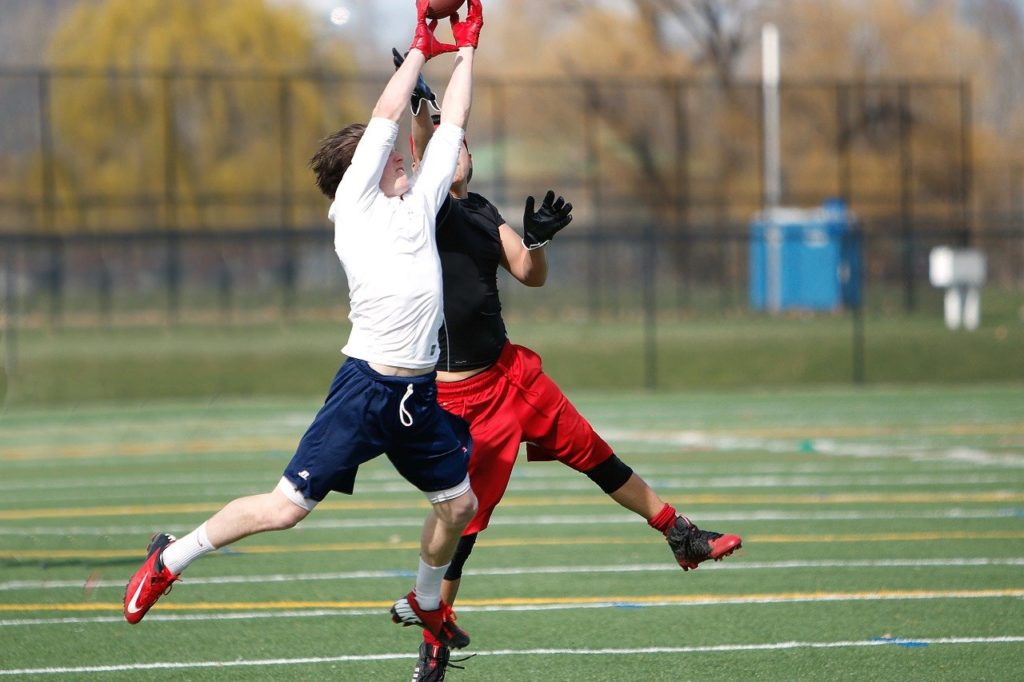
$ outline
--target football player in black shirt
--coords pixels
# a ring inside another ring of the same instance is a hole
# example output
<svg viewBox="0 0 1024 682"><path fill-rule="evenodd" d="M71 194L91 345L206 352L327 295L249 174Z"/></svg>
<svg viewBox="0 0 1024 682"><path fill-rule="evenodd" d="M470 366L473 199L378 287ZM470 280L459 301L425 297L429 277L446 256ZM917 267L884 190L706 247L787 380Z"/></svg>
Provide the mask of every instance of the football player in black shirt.
<svg viewBox="0 0 1024 682"><path fill-rule="evenodd" d="M472 175L472 157L464 140L449 197L443 204L437 217L437 243L443 269L444 322L439 334L440 358L437 367L438 402L445 409L469 422L474 446L469 465L471 485L479 501L478 513L465 529L442 586L442 599L450 605L455 599L466 560L506 490L521 442L527 444L528 461L556 460L588 476L617 503L639 515L666 537L678 564L686 571L709 559L719 560L741 546L741 537L701 530L657 495L646 482L621 461L542 369L541 359L533 350L509 342L501 313L497 276L499 266L527 286L543 286L548 272L544 246L571 221L572 206L549 190L538 208L532 196L526 200L521 237L486 198L467 189ZM436 126L433 94L422 78L412 96L412 148L414 169ZM426 631L413 680L443 680L449 650ZM394 53L396 66L401 63L401 54Z"/></svg>

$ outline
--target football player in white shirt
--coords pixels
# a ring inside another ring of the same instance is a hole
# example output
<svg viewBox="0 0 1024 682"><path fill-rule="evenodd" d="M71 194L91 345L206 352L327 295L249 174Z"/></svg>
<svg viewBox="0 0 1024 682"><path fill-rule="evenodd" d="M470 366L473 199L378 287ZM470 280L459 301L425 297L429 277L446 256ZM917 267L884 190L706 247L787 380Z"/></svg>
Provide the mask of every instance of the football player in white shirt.
<svg viewBox="0 0 1024 682"><path fill-rule="evenodd" d="M358 466L384 452L404 478L422 491L433 506L423 526L419 566L414 589L394 603L391 613L394 623L421 626L453 649L468 645L469 635L455 624L454 612L440 598L441 582L463 529L478 509L466 472L471 445L467 424L437 406L434 366L438 358L437 333L442 321L442 283L435 233L436 213L451 184L471 106L473 59L483 21L480 0L469 0L468 16L461 22L456 14L451 20L455 46L438 42L433 33L438 21L426 19L428 0L417 0L418 25L407 58L382 92L368 125L351 125L324 139L311 162L319 188L333 201L328 215L335 225L335 247L348 277L352 331L343 352L348 356L335 377L324 404L300 442L278 485L269 493L235 499L180 541L165 532L153 536L145 561L126 586L123 611L128 622L136 624L196 558L255 533L290 528L303 519L331 490L352 494ZM395 145L400 119L427 59L448 52L456 52L454 69L442 105L441 124L426 151L418 175L410 179Z"/></svg>

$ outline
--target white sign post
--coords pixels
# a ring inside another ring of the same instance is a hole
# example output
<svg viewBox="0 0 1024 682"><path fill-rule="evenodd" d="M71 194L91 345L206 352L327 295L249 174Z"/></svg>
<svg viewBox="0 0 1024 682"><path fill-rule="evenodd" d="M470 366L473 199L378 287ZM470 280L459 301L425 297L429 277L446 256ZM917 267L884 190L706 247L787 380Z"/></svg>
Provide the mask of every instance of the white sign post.
<svg viewBox="0 0 1024 682"><path fill-rule="evenodd" d="M775 314L781 310L782 292L781 278L782 232L776 219L781 196L780 91L780 60L779 31L773 23L762 26L762 83L763 105L764 147L764 186L763 207L766 220L765 240L767 273L766 284L766 301L768 310Z"/></svg>
<svg viewBox="0 0 1024 682"><path fill-rule="evenodd" d="M986 279L986 255L980 251L973 249L955 249L948 247L935 247L930 253L929 266L929 276L932 286L946 288L944 307L946 326L952 330L962 327L974 331L980 324L980 289Z"/></svg>

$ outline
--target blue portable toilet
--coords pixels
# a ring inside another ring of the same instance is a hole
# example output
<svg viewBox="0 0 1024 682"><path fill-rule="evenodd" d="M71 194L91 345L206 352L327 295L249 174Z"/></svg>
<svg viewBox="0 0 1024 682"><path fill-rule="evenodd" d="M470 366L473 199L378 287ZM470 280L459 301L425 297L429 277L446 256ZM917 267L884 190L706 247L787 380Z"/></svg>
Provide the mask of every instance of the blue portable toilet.
<svg viewBox="0 0 1024 682"><path fill-rule="evenodd" d="M861 253L860 236L855 222L842 201L830 200L817 209L780 208L760 213L751 224L749 251L749 298L751 307L756 310L808 310L825 311L859 306L861 293Z"/></svg>

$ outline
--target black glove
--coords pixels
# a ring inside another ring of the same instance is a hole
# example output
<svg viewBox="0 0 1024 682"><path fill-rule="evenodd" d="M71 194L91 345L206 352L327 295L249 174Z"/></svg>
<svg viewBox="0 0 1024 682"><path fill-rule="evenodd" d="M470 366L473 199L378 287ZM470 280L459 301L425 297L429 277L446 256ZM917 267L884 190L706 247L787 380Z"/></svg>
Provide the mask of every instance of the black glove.
<svg viewBox="0 0 1024 682"><path fill-rule="evenodd" d="M440 107L437 103L435 95L421 74L418 77L416 85L411 96L411 109L414 116L418 115L422 101L427 101L435 111L440 111ZM404 61L404 56L396 49L392 48L393 60L396 70L401 66Z"/></svg>
<svg viewBox="0 0 1024 682"><path fill-rule="evenodd" d="M571 212L573 207L571 203L566 203L560 195L556 201L554 191L548 190L539 210L535 211L535 200L533 196L527 197L523 221L524 231L523 245L529 250L540 248L553 238L555 234L569 224L572 219Z"/></svg>

